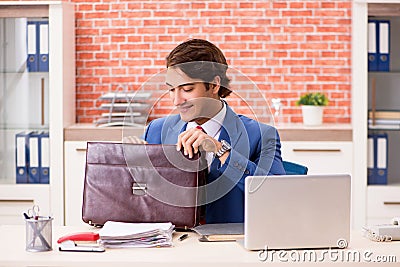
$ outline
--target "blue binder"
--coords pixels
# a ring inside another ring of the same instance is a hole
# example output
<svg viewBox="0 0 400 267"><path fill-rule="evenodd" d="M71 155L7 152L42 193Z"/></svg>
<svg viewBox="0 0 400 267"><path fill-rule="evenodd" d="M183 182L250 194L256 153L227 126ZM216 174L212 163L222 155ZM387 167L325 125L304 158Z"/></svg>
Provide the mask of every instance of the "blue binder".
<svg viewBox="0 0 400 267"><path fill-rule="evenodd" d="M377 41L377 21L375 20L368 20L368 71L376 71L378 70L378 66Z"/></svg>
<svg viewBox="0 0 400 267"><path fill-rule="evenodd" d="M387 133L377 134L373 133L368 135L368 185L383 185L387 184L387 177L388 155L388 137Z"/></svg>
<svg viewBox="0 0 400 267"><path fill-rule="evenodd" d="M388 72L390 68L389 66L390 64L390 21L386 20L382 20L377 22L377 34L379 42L378 45L378 71L381 71Z"/></svg>
<svg viewBox="0 0 400 267"><path fill-rule="evenodd" d="M28 183L39 183L40 177L39 166L40 168L40 146L39 144L40 140L40 136L39 132L31 132L29 135L29 166L28 173L29 171L28 179Z"/></svg>
<svg viewBox="0 0 400 267"><path fill-rule="evenodd" d="M47 132L42 132L40 135L40 152L41 150L40 159L40 183L43 184L49 184L49 180L50 162L50 152L49 133Z"/></svg>
<svg viewBox="0 0 400 267"><path fill-rule="evenodd" d="M29 72L37 72L39 68L38 57L39 57L38 52L38 42L39 44L38 35L38 27L37 22L33 21L28 21L27 24L27 68Z"/></svg>
<svg viewBox="0 0 400 267"><path fill-rule="evenodd" d="M17 184L28 183L28 178L29 156L29 136L30 132L24 131L16 134L15 139L16 164L16 182Z"/></svg>
<svg viewBox="0 0 400 267"><path fill-rule="evenodd" d="M48 21L39 21L38 24L38 29L39 47L38 51L39 57L38 64L38 71L41 72L48 72L49 70L49 25Z"/></svg>

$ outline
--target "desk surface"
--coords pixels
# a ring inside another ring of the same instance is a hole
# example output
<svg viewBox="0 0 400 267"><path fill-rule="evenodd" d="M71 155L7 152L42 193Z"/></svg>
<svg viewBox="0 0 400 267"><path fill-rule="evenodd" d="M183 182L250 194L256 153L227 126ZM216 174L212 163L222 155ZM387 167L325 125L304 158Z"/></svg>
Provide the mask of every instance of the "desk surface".
<svg viewBox="0 0 400 267"><path fill-rule="evenodd" d="M94 266L98 267L107 266L164 266L188 266L192 267L199 266L249 266L266 264L274 266L283 266L286 262L281 262L278 257L278 251L273 255L269 251L268 258L265 262L259 260L259 251L247 251L236 242L221 242L207 243L199 242L197 234L191 233L189 237L183 241L177 240L181 233L174 233L174 246L169 248L140 248L108 249L103 253L75 252L59 252L56 241L61 235L90 230L96 231L99 229L61 226L62 227L53 227L53 251L32 253L25 251L25 226L14 226L0 225L0 266ZM385 259L389 261L389 256L393 256L400 262L400 242L393 242L379 243L370 241L362 236L361 233L352 233L350 247L344 250L331 250L332 254L326 252L325 260L318 263L319 266L330 266L334 265L359 266L365 264L364 253L368 255L365 259L373 261ZM287 260L286 264L293 264L296 257L306 250L288 250L281 258ZM311 261L302 261L300 266L308 266ZM353 255L358 253L361 255L360 262ZM321 255L325 250L316 250ZM275 258L271 264L271 256ZM319 255L315 260L322 259ZM342 252L348 256L341 256Z"/></svg>

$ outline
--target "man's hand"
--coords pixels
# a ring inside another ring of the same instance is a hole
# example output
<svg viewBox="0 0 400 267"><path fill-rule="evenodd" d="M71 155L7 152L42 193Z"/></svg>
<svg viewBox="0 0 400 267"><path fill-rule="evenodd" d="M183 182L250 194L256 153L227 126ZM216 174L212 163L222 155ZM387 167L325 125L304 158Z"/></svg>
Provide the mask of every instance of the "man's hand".
<svg viewBox="0 0 400 267"><path fill-rule="evenodd" d="M126 136L125 138L124 136L122 141L123 143L140 144L147 144L148 142L136 136Z"/></svg>
<svg viewBox="0 0 400 267"><path fill-rule="evenodd" d="M196 128L192 128L183 132L178 136L177 149L179 152L183 147L184 154L189 156L189 158L192 158L194 154L198 152L200 148L204 151L209 152L216 153L222 146L221 142L211 137L205 133L200 129ZM227 151L220 159L221 163L223 164L227 158L229 154Z"/></svg>

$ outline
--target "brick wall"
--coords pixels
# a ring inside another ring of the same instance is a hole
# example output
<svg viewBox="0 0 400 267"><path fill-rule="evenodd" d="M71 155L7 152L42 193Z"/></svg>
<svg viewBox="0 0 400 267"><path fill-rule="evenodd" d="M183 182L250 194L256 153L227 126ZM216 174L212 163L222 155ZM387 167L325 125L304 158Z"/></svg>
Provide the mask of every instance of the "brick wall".
<svg viewBox="0 0 400 267"><path fill-rule="evenodd" d="M266 103L262 101L250 101L264 97L269 100L275 96L283 99L283 121L301 122L301 109L294 105L299 96L309 91L324 91L330 99L329 107L325 110L324 121L330 123L351 122L351 0L333 1L312 0L306 1L255 0L251 1L171 1L155 0L143 1L75 0L76 12L77 122L91 122L100 114L98 96L119 84L129 84L131 88L138 89L148 79L165 67L165 57L172 48L189 38L205 38L220 47L228 59L230 66L248 76L257 86L262 94L254 95L248 94L244 97L255 107ZM151 117L161 116L171 110L170 103L166 99L158 102ZM240 110L243 101L237 96L233 96L230 103Z"/></svg>

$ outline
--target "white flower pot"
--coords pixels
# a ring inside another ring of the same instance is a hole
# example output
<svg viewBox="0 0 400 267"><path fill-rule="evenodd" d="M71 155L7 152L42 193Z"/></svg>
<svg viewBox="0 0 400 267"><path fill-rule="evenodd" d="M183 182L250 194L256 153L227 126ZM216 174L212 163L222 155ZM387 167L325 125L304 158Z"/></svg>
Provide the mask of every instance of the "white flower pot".
<svg viewBox="0 0 400 267"><path fill-rule="evenodd" d="M302 105L303 123L308 126L317 126L322 124L323 114L323 106L316 106L306 105Z"/></svg>

